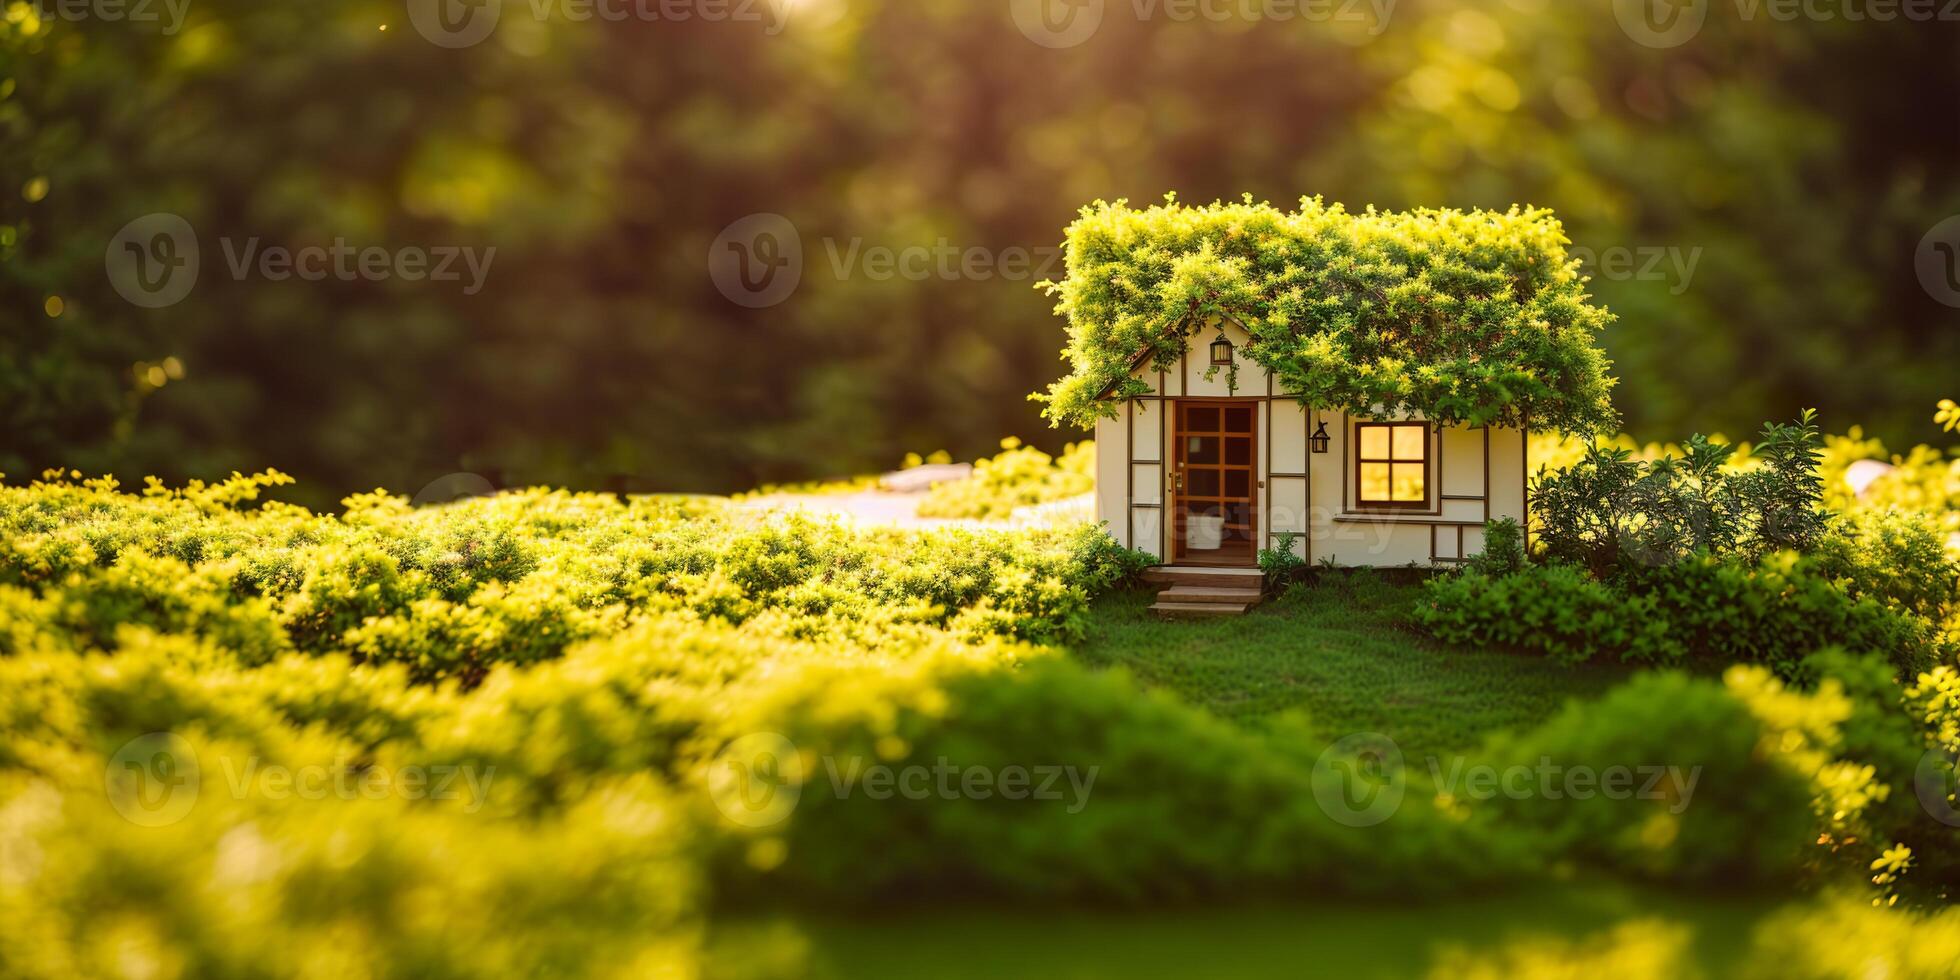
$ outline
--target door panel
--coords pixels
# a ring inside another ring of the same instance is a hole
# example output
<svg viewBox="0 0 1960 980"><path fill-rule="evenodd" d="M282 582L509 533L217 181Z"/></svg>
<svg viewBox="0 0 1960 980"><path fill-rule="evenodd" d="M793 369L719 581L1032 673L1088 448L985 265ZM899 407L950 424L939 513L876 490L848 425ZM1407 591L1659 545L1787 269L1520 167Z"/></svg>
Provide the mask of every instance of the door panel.
<svg viewBox="0 0 1960 980"><path fill-rule="evenodd" d="M1256 565L1258 522L1258 485L1255 466L1256 416L1253 405L1209 400L1185 399L1174 402L1174 458L1170 475L1173 560L1180 563L1243 566Z"/></svg>

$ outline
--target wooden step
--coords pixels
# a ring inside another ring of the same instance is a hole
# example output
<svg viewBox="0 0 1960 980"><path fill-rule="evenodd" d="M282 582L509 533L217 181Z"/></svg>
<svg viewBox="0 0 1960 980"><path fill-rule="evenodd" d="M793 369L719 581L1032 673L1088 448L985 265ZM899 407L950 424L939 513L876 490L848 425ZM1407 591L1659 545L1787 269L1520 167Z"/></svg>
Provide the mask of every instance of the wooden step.
<svg viewBox="0 0 1960 980"><path fill-rule="evenodd" d="M1250 606L1259 604L1263 599L1263 593L1255 588L1231 588L1203 586L1176 585L1158 593L1156 599L1159 604L1172 603L1202 604L1213 603L1239 603Z"/></svg>
<svg viewBox="0 0 1960 980"><path fill-rule="evenodd" d="M1240 588L1263 589L1264 575L1258 568L1220 568L1189 566L1157 566L1145 570L1143 577L1145 581L1160 585L1187 586L1206 588Z"/></svg>
<svg viewBox="0 0 1960 980"><path fill-rule="evenodd" d="M1163 618L1179 619L1184 618L1216 618L1243 615L1247 610L1250 604L1237 602L1225 603L1185 603L1181 602L1165 603L1151 605L1150 610Z"/></svg>

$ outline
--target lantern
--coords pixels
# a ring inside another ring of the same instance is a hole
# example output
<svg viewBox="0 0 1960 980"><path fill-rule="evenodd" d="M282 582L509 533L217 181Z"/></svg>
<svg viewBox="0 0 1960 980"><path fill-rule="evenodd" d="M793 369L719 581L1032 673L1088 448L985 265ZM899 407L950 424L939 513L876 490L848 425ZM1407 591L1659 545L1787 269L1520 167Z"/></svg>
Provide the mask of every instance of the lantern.
<svg viewBox="0 0 1960 980"><path fill-rule="evenodd" d="M1219 337L1210 344L1210 363L1215 366L1229 366L1233 364L1233 358L1234 346L1221 330Z"/></svg>
<svg viewBox="0 0 1960 980"><path fill-rule="evenodd" d="M1310 438L1312 452L1316 454L1326 454L1329 450L1331 438L1327 430L1327 425L1323 420L1319 425L1317 430Z"/></svg>

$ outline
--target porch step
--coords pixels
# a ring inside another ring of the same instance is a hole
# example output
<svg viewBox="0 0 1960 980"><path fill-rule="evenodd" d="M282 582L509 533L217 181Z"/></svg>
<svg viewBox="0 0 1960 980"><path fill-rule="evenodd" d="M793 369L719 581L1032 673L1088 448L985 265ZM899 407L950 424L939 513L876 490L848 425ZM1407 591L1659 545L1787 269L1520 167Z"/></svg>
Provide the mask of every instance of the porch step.
<svg viewBox="0 0 1960 980"><path fill-rule="evenodd" d="M1145 580L1161 587L1150 610L1163 619L1210 618L1240 615L1262 602L1264 597L1264 575L1259 569L1185 566L1162 566L1145 570Z"/></svg>
<svg viewBox="0 0 1960 980"><path fill-rule="evenodd" d="M1207 588L1247 588L1258 590L1263 588L1263 572L1256 568L1207 567L1201 566L1158 566L1145 570L1143 576L1146 582L1161 585Z"/></svg>
<svg viewBox="0 0 1960 980"><path fill-rule="evenodd" d="M1176 585L1159 593L1156 598L1159 604L1181 604L1238 603L1250 606L1259 604L1263 599L1263 593L1257 588L1202 587L1183 585Z"/></svg>
<svg viewBox="0 0 1960 980"><path fill-rule="evenodd" d="M1246 603L1221 603L1159 602L1149 608L1160 617L1168 619L1180 619L1215 618L1242 615L1250 606Z"/></svg>

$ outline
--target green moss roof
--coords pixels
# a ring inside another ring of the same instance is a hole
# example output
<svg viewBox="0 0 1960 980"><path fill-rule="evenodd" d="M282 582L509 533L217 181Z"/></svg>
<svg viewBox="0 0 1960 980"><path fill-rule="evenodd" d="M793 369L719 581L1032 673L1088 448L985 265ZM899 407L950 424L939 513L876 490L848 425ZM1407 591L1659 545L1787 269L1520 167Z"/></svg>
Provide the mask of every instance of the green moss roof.
<svg viewBox="0 0 1960 980"><path fill-rule="evenodd" d="M1595 339L1613 315L1591 303L1561 225L1548 210L1514 207L1507 212L1438 210L1353 213L1310 197L1291 213L1247 200L1191 208L1174 202L1141 210L1103 202L1084 208L1067 232L1065 281L1045 284L1068 322L1070 374L1036 397L1052 422L1090 426L1098 416L1114 416L1118 402L1148 390L1130 371L1144 360L1169 369L1203 325L1230 317L1251 335L1244 356L1272 372L1278 385L1310 407L1368 413L1380 406L1407 408L1448 424L1521 426L1584 433L1613 425L1608 362Z"/></svg>

